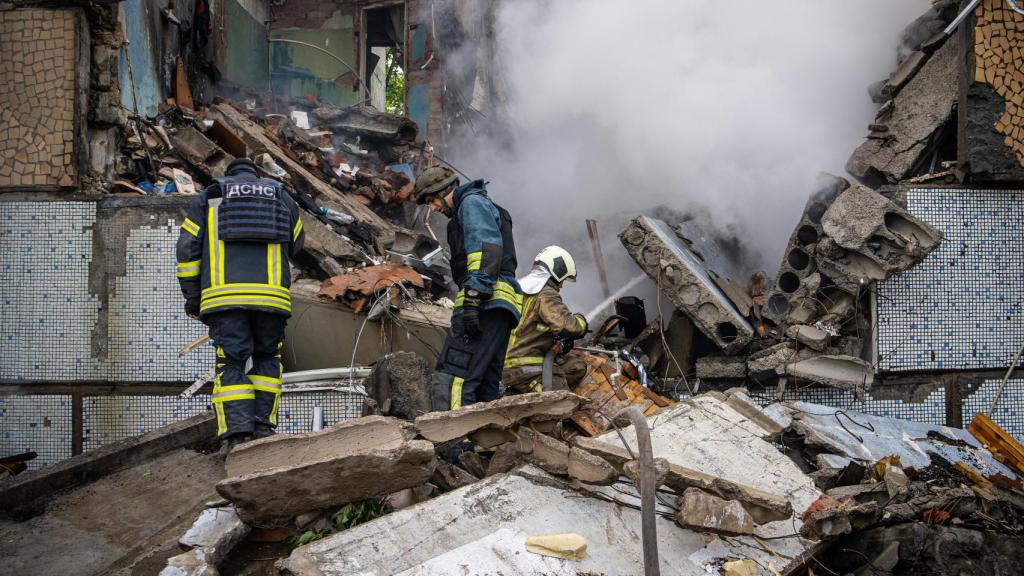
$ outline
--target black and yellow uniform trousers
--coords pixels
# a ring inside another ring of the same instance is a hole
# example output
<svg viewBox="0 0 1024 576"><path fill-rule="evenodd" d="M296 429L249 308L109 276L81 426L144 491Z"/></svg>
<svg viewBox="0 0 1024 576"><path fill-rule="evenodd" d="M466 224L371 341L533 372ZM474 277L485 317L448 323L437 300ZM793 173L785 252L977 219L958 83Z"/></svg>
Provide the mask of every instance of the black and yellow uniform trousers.
<svg viewBox="0 0 1024 576"><path fill-rule="evenodd" d="M253 435L258 438L271 434L277 425L277 415L282 386L281 349L288 317L276 313L242 309L233 309L206 314L203 318L209 327L209 334L215 346L216 370L212 401L217 418L218 436L225 438L235 435ZM246 363L251 357L252 367L246 373Z"/></svg>
<svg viewBox="0 0 1024 576"><path fill-rule="evenodd" d="M503 308L483 308L479 314L481 334L478 338L470 338L463 329L458 314L453 317L452 324L440 353L431 384L431 403L433 411L452 410L472 403L492 401L500 398L500 383L509 336L517 321L516 317Z"/></svg>

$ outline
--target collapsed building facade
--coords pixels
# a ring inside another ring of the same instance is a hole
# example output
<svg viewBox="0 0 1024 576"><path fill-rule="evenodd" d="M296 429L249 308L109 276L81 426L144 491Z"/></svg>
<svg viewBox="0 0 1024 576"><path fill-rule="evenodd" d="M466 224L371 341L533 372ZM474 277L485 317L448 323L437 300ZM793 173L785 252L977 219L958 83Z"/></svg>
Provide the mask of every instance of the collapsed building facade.
<svg viewBox="0 0 1024 576"><path fill-rule="evenodd" d="M18 0L0 8L0 67L19 80L0 84L3 142L0 171L4 281L0 456L35 451L28 468L78 464L71 456L106 458L142 434L205 417L210 401L203 382L212 365L210 354L178 351L205 331L182 316L170 255L190 196L239 155L255 156L267 171L287 180L302 199L308 251L295 262L294 309L285 352L286 371L328 369L287 379L281 410L282 437L243 449L203 479L233 504L229 544L190 544L181 570L220 564L249 527L271 519L253 494L311 479L329 479L306 498L269 503L298 530L331 516L326 509L408 490L424 504L299 549L278 567L293 574L349 573L356 566L373 565L376 573L443 573L450 562L472 562L491 552L494 570L637 570L639 515L616 499L632 455L586 441L620 442L597 408L616 412L635 406L654 418L699 420L706 435L727 434L735 452L753 447L774 475L752 478L702 444L700 435L668 427L655 432L655 455L697 471L668 473L670 506L660 511L678 524L663 555L677 572L749 569L725 563L753 558L758 570L797 573L829 542L874 525L882 514L899 512L904 532L845 543L877 563L893 561L883 542L895 538L921 548L920 515L959 498L981 499L1000 530L1017 531L1018 469L961 430L980 411L1018 439L1024 438L1024 380L1005 377L1024 341L1019 312L1022 236L1017 232L1024 179L1024 78L1015 49L1024 38L1024 16L1002 0L941 1L906 29L899 68L869 90L881 109L846 168L851 178L828 176L812 191L777 270L748 279L730 277L729 253L690 224L639 216L620 234L622 245L676 309L630 337L614 330L593 346L624 347L652 378L623 378L619 356L591 360L602 367L574 392L588 401L546 416L530 415L453 433L424 415L422 391L448 321L447 284L433 231L408 199L412 181L467 118L499 98L488 74L490 3L349 1L93 2L68 7ZM558 509L566 527L611 514L627 516L585 566L509 559L502 551L544 527L533 509L511 512L539 492L538 507L585 495L584 504ZM436 450L464 436L518 453L506 469L438 462ZM412 552L402 545L433 513L457 523L466 512L510 493L517 495L452 539L454 527ZM405 72L402 115L383 114L387 54L395 48ZM971 479L986 495L917 493L939 467L947 489ZM866 421L883 440L874 446L860 425L853 446L834 439L835 427L812 416L832 414L842 430ZM469 46L479 59L473 79L446 70L446 54ZM396 350L420 355L403 368L380 363L372 376L358 368ZM378 427L385 439L343 452L321 437L372 437ZM764 491L786 502L766 518L747 505ZM893 447L905 430L935 440L938 447ZM309 460L277 461L291 444L314 447ZM195 445L206 420L160 450ZM739 524L726 526L693 510L728 509ZM362 557L363 538L385 541L386 555ZM772 446L795 436L806 448L796 457ZM951 511L979 534L977 509ZM545 429L544 421L563 421L576 437ZM417 421L414 425L379 416L343 424L371 412ZM899 453L877 472L858 469ZM35 495L30 481L6 494ZM699 474L735 483L725 490ZM735 424L720 430L709 412ZM942 457L909 462L919 451ZM320 434L318 422L339 426ZM139 453L116 466L140 463Z"/></svg>

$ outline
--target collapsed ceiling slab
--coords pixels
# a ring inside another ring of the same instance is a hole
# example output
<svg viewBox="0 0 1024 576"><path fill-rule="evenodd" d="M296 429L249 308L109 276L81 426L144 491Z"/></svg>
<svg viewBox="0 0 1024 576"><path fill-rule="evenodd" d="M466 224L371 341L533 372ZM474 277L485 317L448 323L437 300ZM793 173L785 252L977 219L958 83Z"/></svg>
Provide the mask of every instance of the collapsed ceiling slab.
<svg viewBox="0 0 1024 576"><path fill-rule="evenodd" d="M698 328L726 353L736 352L750 342L754 335L753 326L738 312L729 298L719 287L715 280L718 275L707 267L703 259L681 240L664 221L644 216L633 220L619 236L628 253L674 305L689 316Z"/></svg>

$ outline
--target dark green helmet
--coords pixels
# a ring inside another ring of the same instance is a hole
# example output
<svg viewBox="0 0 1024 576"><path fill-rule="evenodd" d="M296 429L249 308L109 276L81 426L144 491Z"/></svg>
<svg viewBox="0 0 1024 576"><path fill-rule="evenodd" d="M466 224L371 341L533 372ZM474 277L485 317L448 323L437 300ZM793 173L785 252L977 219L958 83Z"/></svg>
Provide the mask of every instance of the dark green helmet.
<svg viewBox="0 0 1024 576"><path fill-rule="evenodd" d="M429 198L435 194L443 190L453 183L457 182L458 178L455 172L451 169L445 166L434 166L426 169L420 174L415 183L414 192L416 202L420 204L426 203Z"/></svg>

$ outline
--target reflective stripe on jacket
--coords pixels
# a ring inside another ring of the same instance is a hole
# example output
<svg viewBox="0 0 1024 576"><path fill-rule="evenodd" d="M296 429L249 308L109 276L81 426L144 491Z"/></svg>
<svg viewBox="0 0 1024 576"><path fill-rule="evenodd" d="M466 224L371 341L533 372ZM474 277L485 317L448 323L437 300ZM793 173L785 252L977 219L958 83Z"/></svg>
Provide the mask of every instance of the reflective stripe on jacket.
<svg viewBox="0 0 1024 576"><path fill-rule="evenodd" d="M545 354L553 347L556 336L565 335L580 336L584 333L585 327L563 302L557 286L550 279L537 294L525 296L522 317L517 327L511 334L504 364L505 369L515 368L525 366L542 365Z"/></svg>
<svg viewBox="0 0 1024 576"><path fill-rule="evenodd" d="M459 187L454 193L455 212L448 223L447 236L452 256L451 265L453 278L460 288L455 300L454 316L461 313L465 290L477 290L483 299L482 309L505 309L512 313L518 321L522 305L522 292L515 277L517 263L516 259L511 217L506 210L493 203L487 195L484 181L476 180Z"/></svg>
<svg viewBox="0 0 1024 576"><path fill-rule="evenodd" d="M185 299L200 297L200 315L231 309L249 309L291 315L289 257L297 254L302 248L305 237L296 203L282 187L277 200L284 205L289 215L290 241L281 243L251 242L235 242L222 239L219 234L219 210L223 200L221 186L215 182L195 198L181 227L177 247L177 276ZM229 175L235 181L250 179L254 182L260 181L253 169L243 165L234 167Z"/></svg>

